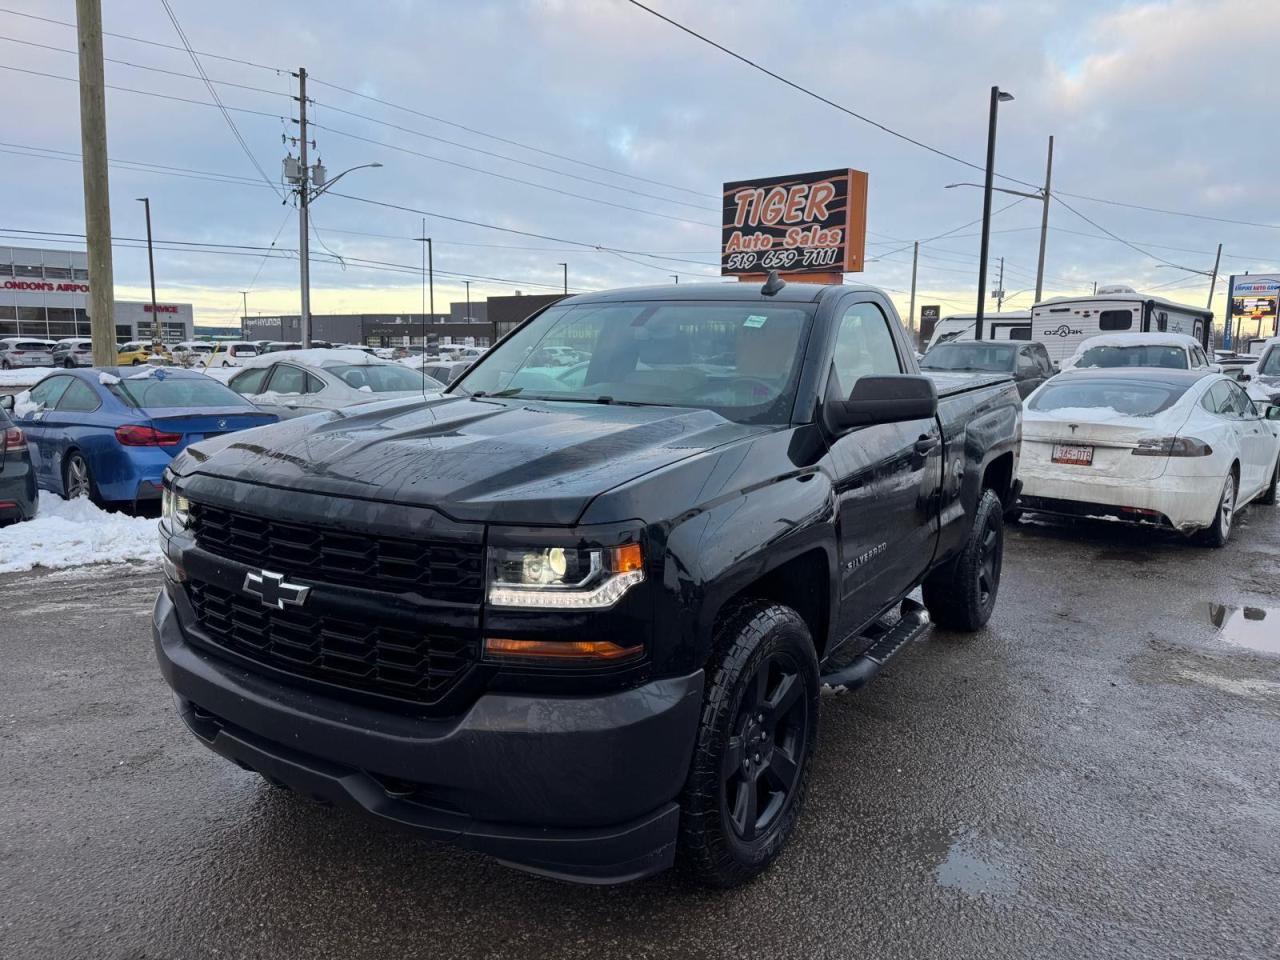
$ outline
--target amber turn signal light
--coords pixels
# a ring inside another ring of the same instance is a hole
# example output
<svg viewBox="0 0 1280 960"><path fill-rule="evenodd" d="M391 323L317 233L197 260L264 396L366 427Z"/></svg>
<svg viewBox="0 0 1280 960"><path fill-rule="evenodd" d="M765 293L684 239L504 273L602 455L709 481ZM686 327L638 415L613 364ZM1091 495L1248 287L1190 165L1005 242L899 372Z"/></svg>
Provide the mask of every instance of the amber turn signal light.
<svg viewBox="0 0 1280 960"><path fill-rule="evenodd" d="M643 566L642 548L639 543L634 543L615 548L612 553L615 574L641 570Z"/></svg>
<svg viewBox="0 0 1280 960"><path fill-rule="evenodd" d="M486 638L484 642L485 658L491 660L514 660L541 661L549 663L609 663L623 661L641 656L644 646L639 644L625 647L609 641L582 641L520 640L504 638Z"/></svg>

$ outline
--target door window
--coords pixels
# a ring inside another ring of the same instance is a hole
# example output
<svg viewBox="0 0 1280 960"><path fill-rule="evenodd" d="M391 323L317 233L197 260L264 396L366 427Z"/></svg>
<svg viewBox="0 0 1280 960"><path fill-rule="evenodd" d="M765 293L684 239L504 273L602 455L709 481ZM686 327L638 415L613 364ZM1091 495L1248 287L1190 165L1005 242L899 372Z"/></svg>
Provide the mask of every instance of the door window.
<svg viewBox="0 0 1280 960"><path fill-rule="evenodd" d="M54 407L67 389L73 378L67 376L51 377L38 385L30 392L30 401L46 410Z"/></svg>
<svg viewBox="0 0 1280 960"><path fill-rule="evenodd" d="M232 390L242 395L255 395L263 392L263 385L272 368L268 367L250 369L234 377L228 384Z"/></svg>
<svg viewBox="0 0 1280 960"><path fill-rule="evenodd" d="M856 381L863 376L900 374L902 369L887 319L882 311L873 303L865 302L851 305L841 317L835 340L832 378L828 388L829 395L843 398L848 397Z"/></svg>
<svg viewBox="0 0 1280 960"><path fill-rule="evenodd" d="M56 404L56 409L60 411L90 412L98 409L101 404L100 398L89 385L78 379L73 379Z"/></svg>
<svg viewBox="0 0 1280 960"><path fill-rule="evenodd" d="M269 392L285 395L300 395L319 392L323 386L322 382L302 369L289 364L282 363L276 365L268 386Z"/></svg>
<svg viewBox="0 0 1280 960"><path fill-rule="evenodd" d="M1256 419L1259 414L1252 400L1238 384L1229 381L1221 384L1227 388L1229 397L1228 402L1239 417L1247 419Z"/></svg>

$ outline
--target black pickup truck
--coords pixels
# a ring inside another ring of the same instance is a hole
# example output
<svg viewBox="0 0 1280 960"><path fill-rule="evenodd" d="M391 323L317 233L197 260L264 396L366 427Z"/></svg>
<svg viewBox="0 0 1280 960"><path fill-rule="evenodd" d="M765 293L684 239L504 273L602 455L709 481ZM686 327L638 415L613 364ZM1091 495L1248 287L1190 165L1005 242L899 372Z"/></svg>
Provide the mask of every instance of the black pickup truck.
<svg viewBox="0 0 1280 960"><path fill-rule="evenodd" d="M727 887L760 873L786 844L801 810L816 739L820 688L856 688L933 622L963 632L981 628L996 602L1003 546L1002 510L1014 502L1021 428L1019 395L1008 377L923 377L889 298L872 287L788 284L769 282L632 289L570 297L530 317L438 398L378 403L207 440L177 456L166 479L161 527L166 584L154 608L155 651L185 723L202 743L280 788L374 815L546 875L601 884L636 879L683 861L701 881Z"/></svg>

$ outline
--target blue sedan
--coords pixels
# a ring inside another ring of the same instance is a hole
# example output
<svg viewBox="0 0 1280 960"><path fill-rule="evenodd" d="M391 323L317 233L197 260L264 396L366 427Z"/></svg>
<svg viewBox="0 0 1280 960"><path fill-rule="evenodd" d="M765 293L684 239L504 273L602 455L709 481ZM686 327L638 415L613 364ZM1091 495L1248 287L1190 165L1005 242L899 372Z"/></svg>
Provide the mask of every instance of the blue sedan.
<svg viewBox="0 0 1280 960"><path fill-rule="evenodd" d="M160 497L163 470L187 445L212 436L276 422L277 416L262 412L223 384L193 370L143 367L69 370L49 375L38 383L15 412L14 421L26 435L39 487L68 498L87 496L99 503L131 503Z"/></svg>

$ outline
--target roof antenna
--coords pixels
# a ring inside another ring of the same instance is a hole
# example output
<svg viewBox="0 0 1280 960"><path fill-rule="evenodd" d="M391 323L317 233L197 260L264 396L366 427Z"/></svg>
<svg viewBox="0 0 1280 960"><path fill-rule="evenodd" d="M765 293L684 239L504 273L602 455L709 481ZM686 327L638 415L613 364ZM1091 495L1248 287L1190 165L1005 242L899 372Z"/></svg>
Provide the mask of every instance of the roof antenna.
<svg viewBox="0 0 1280 960"><path fill-rule="evenodd" d="M773 296L782 290L786 285L786 281L781 278L777 270L773 269L768 272L767 279L761 289L761 293L766 296Z"/></svg>

